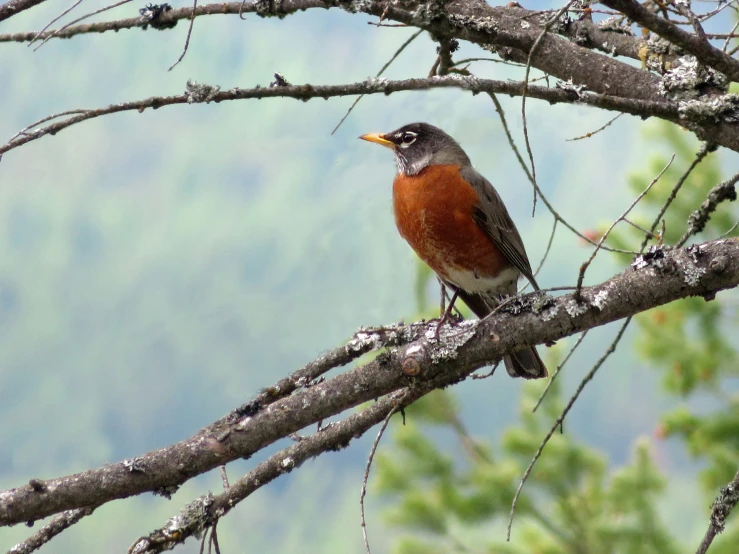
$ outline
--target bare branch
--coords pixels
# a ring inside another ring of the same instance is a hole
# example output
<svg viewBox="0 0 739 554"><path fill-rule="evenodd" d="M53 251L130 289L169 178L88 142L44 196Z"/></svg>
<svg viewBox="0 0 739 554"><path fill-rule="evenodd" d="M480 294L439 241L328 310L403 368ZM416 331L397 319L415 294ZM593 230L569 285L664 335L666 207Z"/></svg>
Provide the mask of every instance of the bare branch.
<svg viewBox="0 0 739 554"><path fill-rule="evenodd" d="M647 186L632 202L624 212L616 219L612 223L606 231L600 238L596 247L587 260L580 266L576 288L576 298L581 289L586 271L607 239L611 232L619 222L623 221L638 203L660 179L672 164L675 158L674 153L667 164L659 173ZM642 249L645 247L642 244Z"/></svg>
<svg viewBox="0 0 739 554"><path fill-rule="evenodd" d="M585 139L590 138L596 134L604 130L608 127L624 114L618 114L602 126L595 130L584 134L584 135L579 136L568 139L565 140L569 141L577 141Z"/></svg>
<svg viewBox="0 0 739 554"><path fill-rule="evenodd" d="M360 506L361 524L364 543L367 554L371 554L367 529L365 513L365 505L364 501L366 494L370 471L372 463L381 439L390 421L391 417L401 409L400 403L396 403L384 419L370 450L366 465L365 471L360 494ZM401 396L401 401L404 400Z"/></svg>
<svg viewBox="0 0 739 554"><path fill-rule="evenodd" d="M31 8L41 3L46 0L10 0L0 6L0 21L5 20L21 12Z"/></svg>
<svg viewBox="0 0 739 554"><path fill-rule="evenodd" d="M382 75L405 49L407 47L419 36L425 31L419 30L413 34L397 49L393 55L382 67L375 76L380 78ZM331 136L335 133L348 117L362 98L365 95L360 95L355 100L344 115L331 132Z"/></svg>
<svg viewBox="0 0 739 554"><path fill-rule="evenodd" d="M430 386L407 388L385 397L359 413L351 415L342 421L330 424L318 432L274 454L234 483L224 492L218 495L208 494L190 503L164 526L137 540L129 549L129 553L150 554L170 550L190 537L199 535L214 525L234 507L260 488L298 467L307 460L329 451L338 451L347 447L352 439L362 435L373 426L432 390Z"/></svg>
<svg viewBox="0 0 739 554"><path fill-rule="evenodd" d="M529 79L533 58L539 46L551 27L569 8L573 4L575 0L569 0L566 5L561 8L549 19L548 19L528 52L525 69L525 75L523 81L523 88L521 96L521 111L523 126L523 133L526 150L531 168L531 179L533 187L532 218L535 214L536 205L539 188L536 178L536 168L532 150L529 138L526 111L526 107L527 89L529 85Z"/></svg>
<svg viewBox="0 0 739 554"><path fill-rule="evenodd" d="M739 239L722 239L684 250L661 250L638 258L629 269L600 285L583 289L580 303L571 294L554 298L535 293L520 297L509 308L512 313L500 313L480 321L465 321L454 327L444 327L441 341L434 339L435 323L392 326L387 340L414 341L406 346L390 347L373 361L264 405L251 401L186 440L145 455L66 477L39 481L0 493L0 526L36 520L67 510L101 505L112 500L155 491L169 492L193 477L239 458L248 457L276 441L300 430L367 401L388 395L409 385L435 387L460 381L480 367L496 363L505 353L525 347L553 341L689 296L713 297L718 291L739 285Z"/></svg>
<svg viewBox="0 0 739 554"><path fill-rule="evenodd" d="M68 28L73 26L78 23L93 16L115 8L128 3L133 0L122 0L115 3L86 14L64 25L56 30L46 33L47 28L57 20L58 18L51 21L47 26L43 28L29 44L29 46L35 42L42 34L44 37L41 43L33 51L37 50L52 38L61 33ZM66 11L58 17L61 17L67 13Z"/></svg>
<svg viewBox="0 0 739 554"><path fill-rule="evenodd" d="M172 71L184 58L188 50L196 16L195 15L197 8L197 0L194 0L192 11L191 9L190 22L186 38L182 53L175 63L171 65L168 69L168 71Z"/></svg>
<svg viewBox="0 0 739 554"><path fill-rule="evenodd" d="M516 506L524 485L546 445L549 441L554 433L562 424L566 416L570 410L588 382L592 380L595 374L605 361L615 350L631 320L631 316L625 320L615 338L601 357L583 379L561 414L552 426L547 434L542 441L522 477L512 502L507 529L507 540L510 541L511 532Z"/></svg>
<svg viewBox="0 0 739 554"><path fill-rule="evenodd" d="M652 12L634 0L600 0L601 3L628 16L631 20L657 34L695 56L701 62L720 71L726 75L733 81L739 81L739 62L721 50L713 46L705 39L686 31L664 18Z"/></svg>
<svg viewBox="0 0 739 554"><path fill-rule="evenodd" d="M44 32L52 25L57 21L75 9L83 0L78 0L60 14L53 19L45 26L27 46L31 46L35 41L38 37L40 35Z"/></svg>
<svg viewBox="0 0 739 554"><path fill-rule="evenodd" d="M464 40L480 45L507 47L499 52L502 56L525 63L528 58L528 53L538 39L539 43L530 65L566 81L572 79L598 93L645 99L654 98L658 91L658 77L598 53L580 47L552 34L547 34L540 38L540 32L526 20L538 16L540 12L528 11L520 12L502 7L491 7L481 0L453 1L445 5L447 12L429 9L423 0L410 0L402 5L376 0L350 0L337 5L327 0L281 0L279 13L270 12L262 3L256 2L242 6L241 2L208 4L195 9L195 16L252 12L264 16L284 16L300 11L317 8L328 9L337 7L351 13L366 13L427 30L436 36ZM150 23L147 18L137 17L123 20L89 24L67 29L55 36L66 38L82 33L102 32L137 27L145 28ZM163 13L158 20L161 25L170 24L192 16L192 9L183 8ZM33 39L36 33L18 33L10 35L0 35L0 41L23 41ZM579 60L576 67L569 61L573 59Z"/></svg>
<svg viewBox="0 0 739 554"><path fill-rule="evenodd" d="M496 92L517 96L522 94L523 83L480 79L456 75L451 76L391 81L373 78L363 82L343 85L317 86L308 84L267 88L258 86L250 89L235 88L224 92L217 87L190 82L186 93L174 96L153 97L142 100L120 103L97 109L72 110L44 118L42 122L68 115L65 119L34 129L35 125L30 125L4 145L0 146L0 155L22 145L47 135L53 135L73 125L102 116L127 111L143 112L148 108L157 109L169 105L206 103L245 99L293 98L305 101L314 98L325 98L369 94L390 94L394 92L440 88L458 88L476 93L483 92ZM645 117L655 116L676 122L680 117L677 104L670 102L655 102L594 94L585 94L577 96L562 90L530 85L526 88L529 97L546 100L551 103L576 103ZM739 151L739 135L733 137L735 149Z"/></svg>
<svg viewBox="0 0 739 554"><path fill-rule="evenodd" d="M649 230L650 234L653 234L659 223L669 207L676 197L682 186L695 168L713 149L708 143L704 143L698 153L690 165L678 180L672 190L653 222ZM646 235L641 245L640 251L643 251L649 241L650 235Z"/></svg>
<svg viewBox="0 0 739 554"><path fill-rule="evenodd" d="M95 508L80 508L63 512L53 518L52 520L23 542L16 545L7 552L7 554L29 554L38 550L45 544L65 530L71 527L85 517L93 513Z"/></svg>
<svg viewBox="0 0 739 554"><path fill-rule="evenodd" d="M699 210L694 211L689 217L689 225L688 229L675 246L682 247L689 238L703 230L711 215L716 209L720 203L726 200L733 201L737 199L737 195L735 185L739 179L739 174L736 174L729 179L717 185L709 192L708 197L703 203ZM733 230L734 226L729 231Z"/></svg>
<svg viewBox="0 0 739 554"><path fill-rule="evenodd" d="M556 368L546 386L540 395L532 411L532 412L536 412L553 384L558 376L561 370L567 363L576 350L580 346L589 332L587 330L580 334L577 340L563 360Z"/></svg>

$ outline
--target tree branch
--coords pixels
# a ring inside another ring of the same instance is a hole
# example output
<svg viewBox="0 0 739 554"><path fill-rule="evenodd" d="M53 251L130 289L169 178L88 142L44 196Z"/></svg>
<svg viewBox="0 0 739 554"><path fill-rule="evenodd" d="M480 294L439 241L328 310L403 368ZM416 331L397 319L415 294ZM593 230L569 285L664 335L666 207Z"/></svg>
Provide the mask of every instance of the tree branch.
<svg viewBox="0 0 739 554"><path fill-rule="evenodd" d="M638 24L657 34L693 55L704 64L720 71L734 81L739 81L739 62L721 50L711 45L708 41L695 34L685 31L666 19L652 12L634 0L600 0L600 3L622 13Z"/></svg>
<svg viewBox="0 0 739 554"><path fill-rule="evenodd" d="M10 0L0 6L0 21L5 20L21 12L31 8L45 1L46 0Z"/></svg>
<svg viewBox="0 0 739 554"><path fill-rule="evenodd" d="M177 544L183 543L188 537L197 536L213 525L239 503L263 486L298 467L307 460L329 451L338 451L347 447L353 438L358 438L373 426L384 420L391 412L400 410L434 389L436 385L426 384L402 389L377 401L368 408L339 422L330 424L311 436L300 440L295 444L276 453L257 466L246 475L231 485L228 490L218 495L209 494L191 502L181 510L179 515L173 518L165 525L136 541L129 549L129 553L150 554L172 549Z"/></svg>
<svg viewBox="0 0 739 554"><path fill-rule="evenodd" d="M90 507L71 510L63 512L55 516L52 520L23 542L18 544L9 550L6 554L30 554L38 549L65 530L77 523L83 518L92 514L95 508Z"/></svg>
<svg viewBox="0 0 739 554"><path fill-rule="evenodd" d="M409 345L389 348L370 362L329 379L297 391L264 407L251 401L186 440L143 456L65 477L41 481L0 493L0 526L37 520L62 511L99 505L114 500L148 492L169 491L195 476L237 459L247 458L272 443L304 428L365 402L382 397L412 384L435 387L460 381L475 370L498 360L506 353L528 346L554 341L689 296L712 297L716 292L739 285L739 239L723 239L679 250L657 250L638 258L629 269L600 285L582 289L580 303L571 295L554 298L536 292L509 302L501 312L483 321L466 321L450 329L445 326L441 342L433 339L436 323L395 326L393 336L414 339Z"/></svg>
<svg viewBox="0 0 739 554"><path fill-rule="evenodd" d="M521 96L523 89L522 83L482 79L471 76L450 75L445 77L391 81L375 78L359 83L326 86L306 84L266 88L258 86L250 89L236 88L221 92L220 87L188 82L187 91L181 95L153 97L141 100L114 104L103 108L71 110L46 117L22 130L0 148L0 155L22 145L47 135L54 135L60 131L78 123L113 113L128 111L144 112L147 108L157 109L167 105L205 103L244 99L291 98L302 100L369 94L390 94L394 92L425 90L440 88L459 88L476 94L482 92L507 94L511 96ZM681 103L664 99L657 101L624 98L590 93L575 93L568 90L529 85L526 93L528 97L559 103L580 104L642 117L657 117L687 127L701 137L739 152L739 133L735 124L716 122L709 114L701 121L685 119ZM40 124L60 117L66 118L35 129Z"/></svg>
<svg viewBox="0 0 739 554"><path fill-rule="evenodd" d="M733 479L726 487L722 488L719 495L714 502L712 506L709 527L696 553L697 554L705 554L708 550L717 534L723 532L726 520L731 512L739 502L739 472L737 472Z"/></svg>
<svg viewBox="0 0 739 554"><path fill-rule="evenodd" d="M337 7L351 13L363 13L402 23L429 31L433 36L462 39L485 47L506 47L498 52L503 56L526 64L530 49L540 36L538 20L540 12L488 6L483 0L453 0L445 4L443 9L421 0L406 0L402 5L378 0L281 0L278 9L271 13L266 2L253 2L242 7L242 2L207 4L194 9L194 16L221 14L256 13L261 16L284 17L289 14L316 8L328 9ZM551 33L546 33L531 60L532 66L566 81L571 79L595 92L631 98L652 99L658 92L659 77L602 54L581 47ZM152 24L148 18L137 17L117 21L92 23L70 27L56 34L57 38L68 38L77 34L109 31L137 27L145 28ZM161 14L155 26L163 28L193 15L193 9L182 8ZM0 41L30 41L39 33L17 33L10 35L0 35Z"/></svg>
<svg viewBox="0 0 739 554"><path fill-rule="evenodd" d="M681 247L692 236L702 231L709 220L711 215L717 208L720 203L724 201L734 201L738 198L735 186L739 179L739 172L727 180L715 186L709 192L707 198L701 205L699 209L691 213L688 219L689 226L685 233L676 244L677 247Z"/></svg>

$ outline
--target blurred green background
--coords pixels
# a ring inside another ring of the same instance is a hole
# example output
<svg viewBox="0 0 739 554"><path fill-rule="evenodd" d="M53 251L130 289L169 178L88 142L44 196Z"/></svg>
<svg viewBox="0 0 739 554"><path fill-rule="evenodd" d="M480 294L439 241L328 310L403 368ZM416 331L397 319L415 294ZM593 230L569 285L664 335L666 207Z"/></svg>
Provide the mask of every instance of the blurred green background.
<svg viewBox="0 0 739 554"><path fill-rule="evenodd" d="M334 136L329 134L354 99L237 101L215 105L181 106L106 116L4 154L0 168L0 487L18 486L32 477L48 478L131 457L187 437L291 371L348 338L356 328L433 314L438 292L433 281L426 282L427 307L419 306L413 289L419 266L393 226L390 187L395 168L389 153L356 140L357 135L421 120L438 125L459 140L477 167L498 188L521 231L534 265L543 253L552 223L541 202L531 219L532 191L508 146L490 98L450 90L365 97ZM56 112L183 92L188 78L226 88L268 85L277 70L293 83L331 84L360 81L374 74L413 31L369 26L367 16L317 11L276 20L212 16L197 19L187 57L171 73L166 70L181 53L187 29L185 22L168 32L131 30L46 43L37 53L22 44L0 44L0 140L6 140L31 122ZM565 437L591 449L602 461L581 470L608 472L629 464L636 444L644 446L666 483L654 506L679 543L696 544L704 531L710 495L697 476L714 462L694 455L659 417L678 408L714 414L713 395L664 382L662 369L679 350L656 353L638 345L651 335L643 322L632 326L616 355L607 362L568 417ZM687 133L625 117L587 141L565 141L600 127L612 114L528 101L529 130L541 187L563 216L583 231L604 229L679 148L681 168L699 146ZM363 548L357 499L371 438L363 438L341 453L325 455L251 496L219 525L219 539L226 552L358 553ZM215 473L186 484L170 501L148 495L108 505L43 548L42 552L121 552L137 537L162 524L194 496L222 487ZM489 380L464 383L453 390L455 411L477 442L495 445L522 421L520 399L525 384L500 374ZM403 505L409 491L386 485L393 452L405 452L390 436L379 448L388 458L368 496L368 526L376 549L407 548L408 527L388 509ZM728 374L716 371L708 377L727 395L737 388L731 336L736 330L736 294L724 293L711 306L714 329ZM545 287L574 284L579 266L591 253L573 234L560 230L538 281ZM566 368L558 395L568 396L616 332L610 326L593 331ZM712 154L706 178L694 186L668 230L679 236L682 222L720 175L737 170L736 155ZM414 41L385 75L389 78L426 76L435 58L435 44L425 35ZM39 29L67 5L49 2L0 24L0 33ZM424 412L419 412L416 440L426 436L451 463L468 464L445 426L425 426ZM473 551L500 552L503 529L476 518L464 534L484 544ZM630 260L601 254L589 271L585 283L599 282L625 266ZM516 71L481 61L470 68L480 77L521 78ZM521 146L520 99L500 98ZM0 530L0 551L25 538L32 530L21 526ZM666 340L701 327L680 311ZM556 413L537 413L531 437L542 437ZM705 235L714 236L731 226L730 208L722 206L721 216ZM233 480L264 458L265 454L228 466ZM514 526L514 538L526 552L539 551ZM112 14L119 18L136 16L141 5L127 5ZM640 238L625 231L616 238L634 248ZM420 528L420 535L448 534L449 527ZM652 221L660 202L643 208L643 221ZM545 353L553 364L571 340ZM464 44L457 57L486 55ZM199 545L190 540L179 552L198 552ZM730 396L729 413L736 415L736 401ZM725 457L730 468L737 445ZM419 488L433 495L433 483Z"/></svg>

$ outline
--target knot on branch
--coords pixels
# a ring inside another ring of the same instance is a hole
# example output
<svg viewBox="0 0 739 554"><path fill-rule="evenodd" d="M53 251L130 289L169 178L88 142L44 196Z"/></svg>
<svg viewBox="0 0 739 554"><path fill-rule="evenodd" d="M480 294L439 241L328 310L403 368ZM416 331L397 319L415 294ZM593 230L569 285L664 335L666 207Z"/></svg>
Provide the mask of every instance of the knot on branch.
<svg viewBox="0 0 739 554"><path fill-rule="evenodd" d="M689 234L696 234L702 232L712 213L720 203L726 200L734 202L737 198L737 194L735 186L736 181L732 180L721 183L713 188L709 193L708 197L702 204L699 210L694 211L688 218L689 230Z"/></svg>
<svg viewBox="0 0 739 554"><path fill-rule="evenodd" d="M214 86L196 82L192 80L188 80L186 84L186 89L185 94L188 103L208 103L217 97L217 96L220 91L220 86Z"/></svg>
<svg viewBox="0 0 739 554"><path fill-rule="evenodd" d="M129 548L128 554L143 554L149 552L159 552L172 549L175 545L182 541L183 537L191 536L200 537L203 532L214 524L225 512L222 508L218 508L215 513L211 513L211 509L215 501L214 495L210 492L206 495L201 497L186 505L177 516L171 517L164 527L155 531L147 537L142 537Z"/></svg>
<svg viewBox="0 0 739 554"><path fill-rule="evenodd" d="M631 263L631 267L637 270L639 270L650 266L661 271L665 266L665 248L660 245L651 245L647 252L636 257Z"/></svg>
<svg viewBox="0 0 739 554"><path fill-rule="evenodd" d="M130 459L127 459L122 462L124 467L131 473L145 473L145 469L144 460L141 456Z"/></svg>
<svg viewBox="0 0 739 554"><path fill-rule="evenodd" d="M579 99L581 99L583 95L587 90L586 86L582 84L575 84L570 78L567 82L559 81L555 84L555 88L568 92L574 95Z"/></svg>
<svg viewBox="0 0 739 554"><path fill-rule="evenodd" d="M274 75L274 81L270 82L269 86L270 88L279 87L286 87L291 86L291 83L287 81L287 79L281 74L276 72Z"/></svg>
<svg viewBox="0 0 739 554"><path fill-rule="evenodd" d="M165 14L173 9L171 5L167 3L159 4L153 4L149 3L143 8L139 10L140 15L146 20L147 24L142 27L145 31L149 25L158 30L165 30L174 28L177 24L179 20L165 21L161 21L161 16Z"/></svg>
<svg viewBox="0 0 739 554"><path fill-rule="evenodd" d="M556 20L556 21L550 23L551 17L551 12L542 12L539 16L539 21L540 27L545 28L548 26L550 31L554 32L556 34L565 34L569 29L573 22L567 11L562 12Z"/></svg>
<svg viewBox="0 0 739 554"><path fill-rule="evenodd" d="M711 520L711 524L715 529L719 533L724 531L726 518L739 501L739 490L732 481L727 487L722 487L718 496L712 505Z"/></svg>
<svg viewBox="0 0 739 554"><path fill-rule="evenodd" d="M421 2L414 12L412 14L414 18L418 18L423 22L428 24L441 20L446 14L446 3L450 0L426 0L425 2Z"/></svg>
<svg viewBox="0 0 739 554"><path fill-rule="evenodd" d="M652 35L644 45L638 50L638 57L642 63L642 67L660 74L664 74L672 65L670 61L675 55L675 46L665 39L657 35Z"/></svg>
<svg viewBox="0 0 739 554"><path fill-rule="evenodd" d="M597 26L600 30L623 34L630 36L634 36L633 31L632 33L630 22L623 16L612 16L597 23Z"/></svg>
<svg viewBox="0 0 739 554"><path fill-rule="evenodd" d="M554 305L556 299L548 294L541 292L529 294L523 296L515 296L503 302L500 307L500 311L514 315L518 315L525 312L531 312L537 314L541 314L545 309Z"/></svg>
<svg viewBox="0 0 739 554"><path fill-rule="evenodd" d="M703 65L693 55L686 55L677 59L665 72L659 86L660 93L667 98L681 100L695 99L707 93L717 93L726 92L728 85L728 78L723 74L710 67Z"/></svg>
<svg viewBox="0 0 739 554"><path fill-rule="evenodd" d="M724 95L680 102L678 110L681 117L688 120L699 122L708 120L717 123L723 122L730 123L735 123L739 122L739 95L735 94L726 94Z"/></svg>

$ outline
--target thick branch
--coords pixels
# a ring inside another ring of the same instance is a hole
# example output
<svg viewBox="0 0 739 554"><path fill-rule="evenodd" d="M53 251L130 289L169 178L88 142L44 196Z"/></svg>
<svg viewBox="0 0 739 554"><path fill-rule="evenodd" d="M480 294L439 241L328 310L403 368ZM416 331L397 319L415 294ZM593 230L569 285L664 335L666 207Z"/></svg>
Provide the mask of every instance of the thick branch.
<svg viewBox="0 0 739 554"><path fill-rule="evenodd" d="M230 14L255 12L263 16L280 16L315 8L340 8L351 13L365 13L424 29L437 36L465 40L487 47L508 47L503 54L518 60L526 60L528 52L539 36L539 12L503 7L491 7L482 0L454 0L441 7L432 2L408 0L388 4L382 0L322 0L282 0L272 14L268 10L268 2L248 3L242 7L241 2L203 5L195 9L195 16L218 14ZM632 98L649 99L658 94L658 77L647 72L572 43L553 34L547 34L542 39L531 61L532 66L566 81L571 79L595 92ZM66 38L81 33L101 32L152 25L146 17L136 17L122 20L73 26L59 33L58 38ZM193 9L184 8L163 13L157 20L159 27L191 16ZM20 33L0 37L0 41L21 41L33 40L37 33Z"/></svg>
<svg viewBox="0 0 739 554"><path fill-rule="evenodd" d="M10 0L4 4L0 5L0 21L5 20L21 12L31 8L45 1L46 0Z"/></svg>
<svg viewBox="0 0 739 554"><path fill-rule="evenodd" d="M391 411L398 411L432 390L433 386L427 384L400 390L383 398L361 412L352 415L340 422L332 423L311 436L299 439L297 443L276 453L258 465L246 475L234 483L224 492L215 496L211 494L199 498L190 503L164 526L137 540L128 551L138 554L151 554L169 550L192 536L198 536L211 526L247 497L280 476L290 472L309 459L330 451L338 451L348 446L352 439L360 437L373 426L384 420Z"/></svg>
<svg viewBox="0 0 739 554"><path fill-rule="evenodd" d="M248 404L184 441L143 456L66 477L42 481L0 493L0 526L40 519L61 511L99 505L115 499L176 487L191 478L234 460L250 456L273 442L366 401L378 398L414 383L421 385L441 379L446 383L456 382L480 367L496 362L506 353L526 346L553 341L689 296L713 296L716 292L739 285L739 239L724 239L680 250L654 252L637 260L631 268L600 285L583 289L580 303L571 295L553 298L534 293L507 305L516 315L502 313L481 322L469 321L443 333L441 342L433 339L434 322L425 335L407 346L389 349L368 363L269 404L266 408Z"/></svg>
<svg viewBox="0 0 739 554"><path fill-rule="evenodd" d="M705 39L695 34L686 31L664 18L649 10L634 0L600 0L600 3L605 5L624 14L633 21L655 33L692 54L702 63L724 73L733 81L739 81L739 62L721 50L713 46Z"/></svg>

